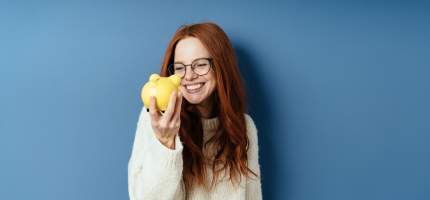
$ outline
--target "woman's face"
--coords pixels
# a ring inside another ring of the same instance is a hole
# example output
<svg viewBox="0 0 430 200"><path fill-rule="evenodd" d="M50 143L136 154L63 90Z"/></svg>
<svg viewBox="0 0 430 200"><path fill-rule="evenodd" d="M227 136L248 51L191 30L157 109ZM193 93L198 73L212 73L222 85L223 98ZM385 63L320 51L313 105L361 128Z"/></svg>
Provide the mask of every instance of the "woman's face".
<svg viewBox="0 0 430 200"><path fill-rule="evenodd" d="M181 82L180 90L187 101L192 104L200 104L209 98L214 90L216 86L215 74L212 67L207 74L203 75L199 75L193 72L190 66L186 66L186 72ZM174 57L174 62L180 62L186 65L191 64L195 59L202 58L210 58L210 55L207 50L200 41L200 40L194 37L188 37L179 41L176 46Z"/></svg>

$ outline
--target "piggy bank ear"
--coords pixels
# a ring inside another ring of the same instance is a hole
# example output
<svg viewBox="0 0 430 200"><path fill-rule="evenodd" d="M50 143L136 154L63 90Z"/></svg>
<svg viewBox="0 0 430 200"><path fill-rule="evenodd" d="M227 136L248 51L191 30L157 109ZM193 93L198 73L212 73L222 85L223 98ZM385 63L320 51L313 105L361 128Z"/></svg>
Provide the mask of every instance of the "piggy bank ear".
<svg viewBox="0 0 430 200"><path fill-rule="evenodd" d="M181 79L178 75L172 75L170 76L169 77L169 78L172 82L174 85L178 87L180 85Z"/></svg>
<svg viewBox="0 0 430 200"><path fill-rule="evenodd" d="M152 74L149 79L149 81L155 81L159 79L161 77L157 74Z"/></svg>

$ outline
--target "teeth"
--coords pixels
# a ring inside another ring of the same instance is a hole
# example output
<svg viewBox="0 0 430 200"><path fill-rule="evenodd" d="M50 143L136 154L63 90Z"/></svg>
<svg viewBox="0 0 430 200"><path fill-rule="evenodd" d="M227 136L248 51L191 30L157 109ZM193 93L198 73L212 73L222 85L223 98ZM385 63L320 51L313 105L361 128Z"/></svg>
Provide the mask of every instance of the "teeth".
<svg viewBox="0 0 430 200"><path fill-rule="evenodd" d="M186 87L188 90L192 90L200 88L203 84L201 83L198 84L188 85Z"/></svg>

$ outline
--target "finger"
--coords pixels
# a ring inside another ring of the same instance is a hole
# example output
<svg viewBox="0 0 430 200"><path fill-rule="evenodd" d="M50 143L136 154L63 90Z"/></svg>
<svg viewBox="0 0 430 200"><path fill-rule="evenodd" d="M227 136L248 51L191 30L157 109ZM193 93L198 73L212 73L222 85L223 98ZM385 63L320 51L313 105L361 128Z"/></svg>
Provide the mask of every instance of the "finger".
<svg viewBox="0 0 430 200"><path fill-rule="evenodd" d="M175 113L172 121L179 121L180 117L181 108L182 104L182 94L180 91L178 94L178 99L176 104Z"/></svg>
<svg viewBox="0 0 430 200"><path fill-rule="evenodd" d="M159 120L160 115L156 108L155 103L156 105L156 100L154 96L151 96L150 99L150 109L149 107L151 119L157 121Z"/></svg>
<svg viewBox="0 0 430 200"><path fill-rule="evenodd" d="M164 115L166 120L169 121L171 120L174 110L176 102L177 96L177 92L175 91L171 94L169 102L168 107Z"/></svg>

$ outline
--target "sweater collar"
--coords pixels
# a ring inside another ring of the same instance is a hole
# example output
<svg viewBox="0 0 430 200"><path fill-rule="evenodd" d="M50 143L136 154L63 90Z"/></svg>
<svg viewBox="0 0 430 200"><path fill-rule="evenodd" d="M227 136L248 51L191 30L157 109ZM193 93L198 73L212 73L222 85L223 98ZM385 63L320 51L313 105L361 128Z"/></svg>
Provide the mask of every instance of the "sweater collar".
<svg viewBox="0 0 430 200"><path fill-rule="evenodd" d="M218 117L215 117L211 118L201 118L201 119L203 130L208 131L212 131L217 129L219 124L219 120Z"/></svg>

